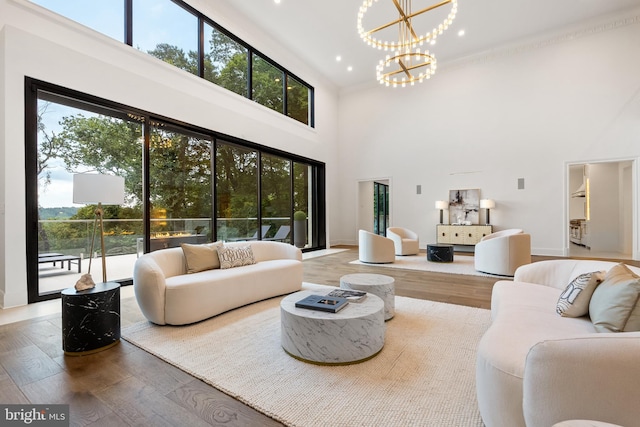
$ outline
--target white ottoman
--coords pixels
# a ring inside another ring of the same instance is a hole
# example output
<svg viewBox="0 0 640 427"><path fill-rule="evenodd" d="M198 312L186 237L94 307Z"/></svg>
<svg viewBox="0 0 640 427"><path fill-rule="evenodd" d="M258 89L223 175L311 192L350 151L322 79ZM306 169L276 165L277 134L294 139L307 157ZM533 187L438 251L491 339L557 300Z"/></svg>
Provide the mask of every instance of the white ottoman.
<svg viewBox="0 0 640 427"><path fill-rule="evenodd" d="M394 278L389 276L376 274L357 273L342 276L340 280L340 288L354 290L358 290L373 294L381 298L384 302L384 320L390 320L395 314L395 283Z"/></svg>

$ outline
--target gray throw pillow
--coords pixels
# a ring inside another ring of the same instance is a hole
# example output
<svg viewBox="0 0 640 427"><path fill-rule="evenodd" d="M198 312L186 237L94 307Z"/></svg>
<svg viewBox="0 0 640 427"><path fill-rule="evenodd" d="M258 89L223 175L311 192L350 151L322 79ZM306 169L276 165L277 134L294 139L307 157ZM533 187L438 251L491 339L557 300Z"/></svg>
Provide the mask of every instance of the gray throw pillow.
<svg viewBox="0 0 640 427"><path fill-rule="evenodd" d="M607 332L640 331L640 307L638 303L640 296L640 276L636 275L625 264L617 264L606 273L605 280L597 287L592 296L589 306L589 313L596 330L600 332Z"/></svg>
<svg viewBox="0 0 640 427"><path fill-rule="evenodd" d="M187 273L194 273L211 269L220 268L220 264L218 256L218 249L222 247L223 243L219 241L213 243L197 245L198 244L189 244L183 243L181 245L185 258L187 269Z"/></svg>

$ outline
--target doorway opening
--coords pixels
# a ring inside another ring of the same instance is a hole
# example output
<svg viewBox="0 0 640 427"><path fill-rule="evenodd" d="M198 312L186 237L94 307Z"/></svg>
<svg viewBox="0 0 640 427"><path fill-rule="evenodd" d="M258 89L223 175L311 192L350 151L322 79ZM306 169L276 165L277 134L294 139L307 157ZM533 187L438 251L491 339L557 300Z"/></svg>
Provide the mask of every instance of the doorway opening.
<svg viewBox="0 0 640 427"><path fill-rule="evenodd" d="M634 159L581 163L572 163L567 165L567 222L568 236L566 255L572 257L611 258L620 259L638 259L636 240L637 226L635 204L636 163Z"/></svg>
<svg viewBox="0 0 640 427"><path fill-rule="evenodd" d="M386 235L386 229L391 225L391 196L392 192L390 178L375 179L358 181L357 216L356 230L362 229L377 234Z"/></svg>

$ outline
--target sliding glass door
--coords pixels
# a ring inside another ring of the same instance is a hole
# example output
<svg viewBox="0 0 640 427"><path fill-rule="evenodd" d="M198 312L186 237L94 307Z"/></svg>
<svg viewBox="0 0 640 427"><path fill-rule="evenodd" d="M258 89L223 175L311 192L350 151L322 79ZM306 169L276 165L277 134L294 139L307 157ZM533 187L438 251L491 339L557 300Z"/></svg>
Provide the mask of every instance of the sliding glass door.
<svg viewBox="0 0 640 427"><path fill-rule="evenodd" d="M179 247L181 243L196 244L210 242L213 236L212 227L212 138L202 135L158 121L151 121L149 129L149 190L150 232L149 247L150 251L172 247Z"/></svg>
<svg viewBox="0 0 640 427"><path fill-rule="evenodd" d="M36 144L32 147L27 166L31 174L30 187L36 189L37 198L32 214L37 232L37 251L30 251L31 263L37 266L37 272L30 279L34 284L32 293L34 297L58 292L62 289L72 287L82 274L88 273L91 264L91 274L96 282L102 277L101 250L97 238L92 252L93 233L96 205L80 205L73 202L73 174L99 172L124 177L127 196L123 205L104 206L105 254L108 258L108 280L116 280L130 277L136 255L137 241L143 236L142 211L142 123L121 112L42 91L37 96L37 125Z"/></svg>

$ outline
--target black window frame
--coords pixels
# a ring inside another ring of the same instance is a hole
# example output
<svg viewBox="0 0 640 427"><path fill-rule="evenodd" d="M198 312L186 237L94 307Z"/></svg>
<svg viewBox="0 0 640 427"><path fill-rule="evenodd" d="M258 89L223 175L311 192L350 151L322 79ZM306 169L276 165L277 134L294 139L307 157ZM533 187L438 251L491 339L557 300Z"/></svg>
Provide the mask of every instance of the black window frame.
<svg viewBox="0 0 640 427"><path fill-rule="evenodd" d="M312 166L312 183L313 187L311 205L315 219L311 225L316 239L310 247L303 249L303 252L326 249L326 200L325 163L305 157L177 120L133 107L26 76L24 86L25 100L24 110L25 124L25 207L26 211L25 224L27 272L28 304L61 297L59 291L40 294L38 288L38 191L37 162L38 138L37 121L39 93L43 92L68 100L68 105L77 102L78 107L85 108L89 104L94 112L108 112L113 115L119 113L123 116L136 117L143 125L144 150L142 150L143 212L144 252L150 251L150 237L149 170L149 136L150 122L156 121L166 123L170 126L178 128L182 132L189 132L209 137L212 141L212 180L211 186L212 204L213 241L216 241L216 215L217 209L215 187L215 149L219 141L236 145L258 152L258 159L263 153L285 158L293 162L298 162ZM258 186L258 206L262 205L260 186ZM117 282L127 285L133 282L129 279Z"/></svg>

